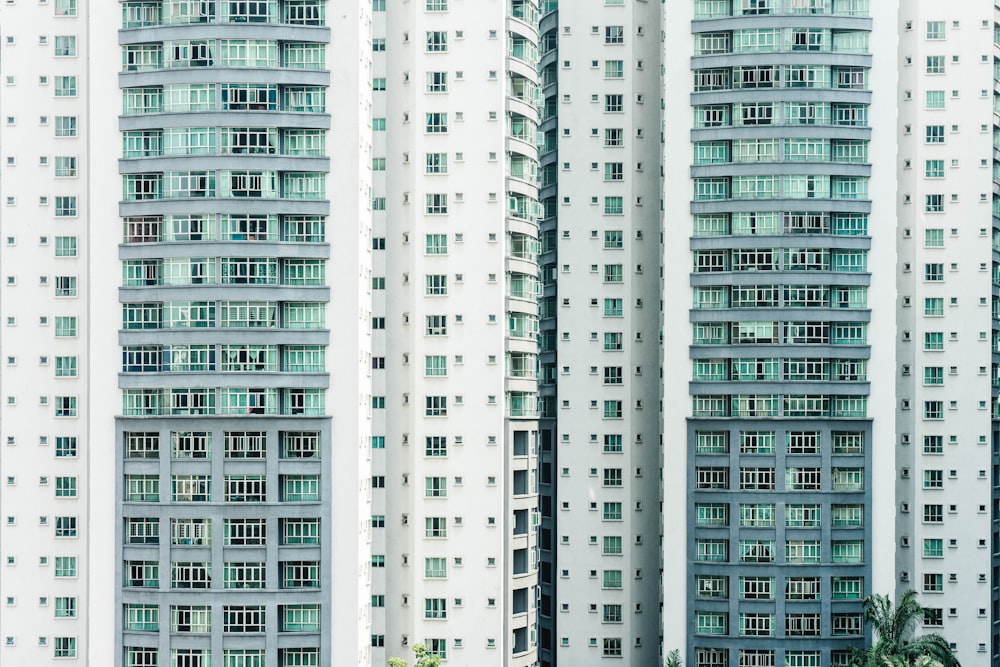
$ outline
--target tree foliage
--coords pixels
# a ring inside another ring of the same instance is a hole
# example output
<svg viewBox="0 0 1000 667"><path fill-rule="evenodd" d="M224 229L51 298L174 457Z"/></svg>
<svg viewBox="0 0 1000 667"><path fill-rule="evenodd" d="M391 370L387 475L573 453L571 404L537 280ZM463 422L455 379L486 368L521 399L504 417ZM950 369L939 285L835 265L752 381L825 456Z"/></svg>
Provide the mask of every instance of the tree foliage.
<svg viewBox="0 0 1000 667"><path fill-rule="evenodd" d="M414 657L415 659L414 667L440 667L441 661L439 656L430 652L426 646L422 644L417 644L413 646ZM399 658L393 657L388 659L388 665L391 667L407 667L406 660Z"/></svg>
<svg viewBox="0 0 1000 667"><path fill-rule="evenodd" d="M916 629L924 617L925 609L917 600L917 592L910 590L904 593L895 604L886 595L872 594L864 600L864 621L871 625L875 636L874 642L867 652L857 651L852 662L853 667L961 667L948 642L943 636L935 633L915 636Z"/></svg>

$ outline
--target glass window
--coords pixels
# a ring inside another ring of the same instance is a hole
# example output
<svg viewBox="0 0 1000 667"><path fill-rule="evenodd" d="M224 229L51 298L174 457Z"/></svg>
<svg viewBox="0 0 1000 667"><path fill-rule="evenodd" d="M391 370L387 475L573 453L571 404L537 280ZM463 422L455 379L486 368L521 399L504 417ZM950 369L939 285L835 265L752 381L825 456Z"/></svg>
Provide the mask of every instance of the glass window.
<svg viewBox="0 0 1000 667"><path fill-rule="evenodd" d="M290 24L309 25L325 25L325 15L326 3L321 0L286 0L283 4L283 21ZM313 664L303 662L302 665ZM381 0L383 4L385 0Z"/></svg>
<svg viewBox="0 0 1000 667"><path fill-rule="evenodd" d="M282 49L283 63L285 67L290 68L320 70L325 69L325 63L326 45L311 43L292 42L283 44Z"/></svg>
<svg viewBox="0 0 1000 667"><path fill-rule="evenodd" d="M55 16L77 16L77 0L55 0Z"/></svg>
<svg viewBox="0 0 1000 667"><path fill-rule="evenodd" d="M447 38L448 36L446 31L428 31L426 34L426 52L446 52L448 49Z"/></svg>
<svg viewBox="0 0 1000 667"><path fill-rule="evenodd" d="M55 84L54 93L56 97L77 97L77 76L54 76Z"/></svg>
<svg viewBox="0 0 1000 667"><path fill-rule="evenodd" d="M280 632L320 632L320 605L299 605L282 605L279 609L281 620Z"/></svg>

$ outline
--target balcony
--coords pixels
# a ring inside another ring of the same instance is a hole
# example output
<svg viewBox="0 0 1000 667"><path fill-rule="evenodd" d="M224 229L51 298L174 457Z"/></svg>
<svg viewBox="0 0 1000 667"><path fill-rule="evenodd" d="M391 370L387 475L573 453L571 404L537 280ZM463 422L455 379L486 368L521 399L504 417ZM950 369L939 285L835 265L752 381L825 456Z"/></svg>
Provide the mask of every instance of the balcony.
<svg viewBox="0 0 1000 667"><path fill-rule="evenodd" d="M539 16L539 12L535 4L534 0L511 0L508 10L510 16L533 26L538 22Z"/></svg>
<svg viewBox="0 0 1000 667"><path fill-rule="evenodd" d="M291 389L246 391L247 402L243 404L219 401L219 393L228 390L191 388L187 389L123 389L122 415L131 417L217 415L236 415L255 416L274 415L321 416L325 414L325 391L321 389ZM228 401L235 395L230 391L222 397ZM268 396L275 402L268 403Z"/></svg>
<svg viewBox="0 0 1000 667"><path fill-rule="evenodd" d="M736 0L698 0L695 4L695 20L745 16L784 15L812 16L823 15L868 17L870 0L753 0L741 4Z"/></svg>

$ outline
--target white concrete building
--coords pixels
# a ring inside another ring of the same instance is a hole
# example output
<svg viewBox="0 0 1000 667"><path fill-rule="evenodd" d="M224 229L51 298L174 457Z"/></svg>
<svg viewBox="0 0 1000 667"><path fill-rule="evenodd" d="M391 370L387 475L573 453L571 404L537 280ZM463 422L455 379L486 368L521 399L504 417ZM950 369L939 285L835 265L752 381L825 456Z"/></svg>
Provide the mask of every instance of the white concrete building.
<svg viewBox="0 0 1000 667"><path fill-rule="evenodd" d="M88 309L92 181L88 167L87 90L89 85L87 20L82 7L74 0L2 5L2 36L0 149L4 157L0 181L3 235L0 260L4 275L0 298L5 326L0 344L4 361L0 375L2 390L2 530L0 536L4 564L0 578L0 659L9 664L50 664L86 656L90 646L89 591L91 456L88 434L92 404L88 390L91 315Z"/></svg>
<svg viewBox="0 0 1000 667"><path fill-rule="evenodd" d="M384 585L377 577L373 592L384 595L385 655L403 655L418 641L457 665L534 665L537 659L536 608L536 461L537 208L536 91L537 9L531 1L467 3L431 1L387 2L384 29L385 69L376 73L376 89L384 87L385 142L383 152L375 156L385 170L376 201L384 202L385 214L376 213L375 231L385 242L384 261L376 260L384 279L384 310L375 314L376 327L384 328L384 391L376 404L385 414L385 512L384 551L373 556L385 564Z"/></svg>
<svg viewBox="0 0 1000 667"><path fill-rule="evenodd" d="M864 643L862 597L914 588L929 611L920 630L944 633L967 666L1000 657L1000 497L1000 221L996 3L850 0L563 0L122 0L0 0L0 665L82 663L128 667L293 667L332 664L382 665L422 642L453 666L655 665L673 648L693 667L828 667Z"/></svg>
<svg viewBox="0 0 1000 667"><path fill-rule="evenodd" d="M3 335L5 390L2 510L5 516L1 660L8 665L75 659L101 665L209 665L328 665L334 653L359 665L371 664L369 571L371 183L371 12L364 4L328 14L323 1L89 3L63 1L2 4L6 126L2 127L4 224L10 236L0 255L9 275L1 305L11 330ZM326 100L348 100L332 123Z"/></svg>
<svg viewBox="0 0 1000 667"><path fill-rule="evenodd" d="M546 3L542 27L540 70L544 113L541 130L543 323L542 333L543 439L542 633L545 639L541 664L593 664L605 658L619 658L636 665L655 663L659 649L659 551L660 423L659 404L660 192L660 5L656 3L563 3Z"/></svg>
<svg viewBox="0 0 1000 667"><path fill-rule="evenodd" d="M922 628L941 633L955 644L962 664L986 664L988 654L997 659L996 599L997 511L995 496L997 452L998 382L1000 229L997 190L997 138L996 7L994 2L969 2L947 5L907 0L900 3L899 30L897 297L897 544L897 590L916 589L928 613Z"/></svg>

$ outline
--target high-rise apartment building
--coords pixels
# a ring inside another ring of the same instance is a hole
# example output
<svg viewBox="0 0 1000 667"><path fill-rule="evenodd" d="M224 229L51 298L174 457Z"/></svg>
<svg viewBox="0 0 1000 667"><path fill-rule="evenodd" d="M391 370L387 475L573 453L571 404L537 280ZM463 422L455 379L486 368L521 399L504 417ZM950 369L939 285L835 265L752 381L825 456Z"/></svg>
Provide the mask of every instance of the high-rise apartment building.
<svg viewBox="0 0 1000 667"><path fill-rule="evenodd" d="M93 620L88 618L91 521L88 506L94 479L88 433L92 401L88 388L91 311L87 307L90 262L89 211L94 186L88 169L87 90L90 78L86 62L89 44L85 14L74 0L55 0L40 6L33 3L3 4L2 71L3 85L0 95L3 170L0 174L4 244L0 245L3 279L2 394L2 486L0 492L3 561L0 576L1 661L8 664L49 664L88 655ZM95 480L97 485L113 483L111 473ZM111 523L111 515L96 520Z"/></svg>
<svg viewBox="0 0 1000 667"><path fill-rule="evenodd" d="M334 654L368 665L369 565L367 502L370 371L370 10L363 5L331 13L318 1L88 3L63 1L4 4L5 133L4 224L11 235L0 256L14 286L29 291L4 293L3 314L22 336L4 336L4 395L24 414L4 413L4 493L3 662L13 664L74 658L107 665L311 665L330 664ZM326 100L345 99L332 123Z"/></svg>
<svg viewBox="0 0 1000 667"><path fill-rule="evenodd" d="M367 521L360 522L364 454L369 444L365 400L370 369L367 322L371 250L366 181L370 166L369 116L367 10L357 5L344 17L315 1L125 3L121 4L120 151L122 237L119 245L122 367L119 382L121 409L115 426L116 476L116 664L227 665L321 665L333 661L334 640L365 664L369 637L352 629L367 623ZM342 160L340 178L331 178L330 155ZM334 119L327 100L348 99ZM353 536L349 548L335 547L345 532ZM332 69L343 78L331 89ZM327 394L339 384L339 401ZM91 17L109 13L95 6ZM331 405L339 405L334 426Z"/></svg>
<svg viewBox="0 0 1000 667"><path fill-rule="evenodd" d="M542 664L588 664L606 658L624 659L629 664L653 664L659 652L659 387L660 143L659 4L638 2L574 3L545 3L539 66L543 93L541 134L543 325L541 336L543 406L541 589Z"/></svg>
<svg viewBox="0 0 1000 667"><path fill-rule="evenodd" d="M864 596L916 589L928 611L917 631L943 632L966 665L1000 660L998 528L1000 285L996 3L850 0L564 0L123 0L0 0L0 559L0 664L76 662L127 667L302 667L331 664L381 665L423 643L449 665L657 664L673 648L693 667L828 667L871 639L861 620Z"/></svg>
<svg viewBox="0 0 1000 667"><path fill-rule="evenodd" d="M997 481L997 369L1000 268L996 152L997 138L996 3L987 2L959 3L952 7L911 1L900 3L899 74L897 281L896 472L896 551L897 589L916 589L928 611L922 626L941 633L956 644L962 664L986 664L988 652L997 660L997 507L994 500Z"/></svg>
<svg viewBox="0 0 1000 667"><path fill-rule="evenodd" d="M894 191L896 65L893 58L896 6L862 0L698 0L665 8L665 66L664 157L665 190L664 317L664 651L678 647L691 665L825 665L842 663L865 639L861 600L871 592L893 592L893 500L895 331L894 314L895 204L882 194Z"/></svg>
<svg viewBox="0 0 1000 667"><path fill-rule="evenodd" d="M384 524L375 536L385 567L373 582L373 592L384 605L375 621L387 655L404 655L417 642L456 664L536 665L537 513L536 465L537 433L536 378L538 211L536 130L537 6L528 0L468 2L428 0L389 4L377 19L376 46L381 50L375 77L376 113L385 130L376 144L377 187L375 220L377 283L383 291L374 317L379 364L377 411L383 420L379 475L384 474Z"/></svg>

